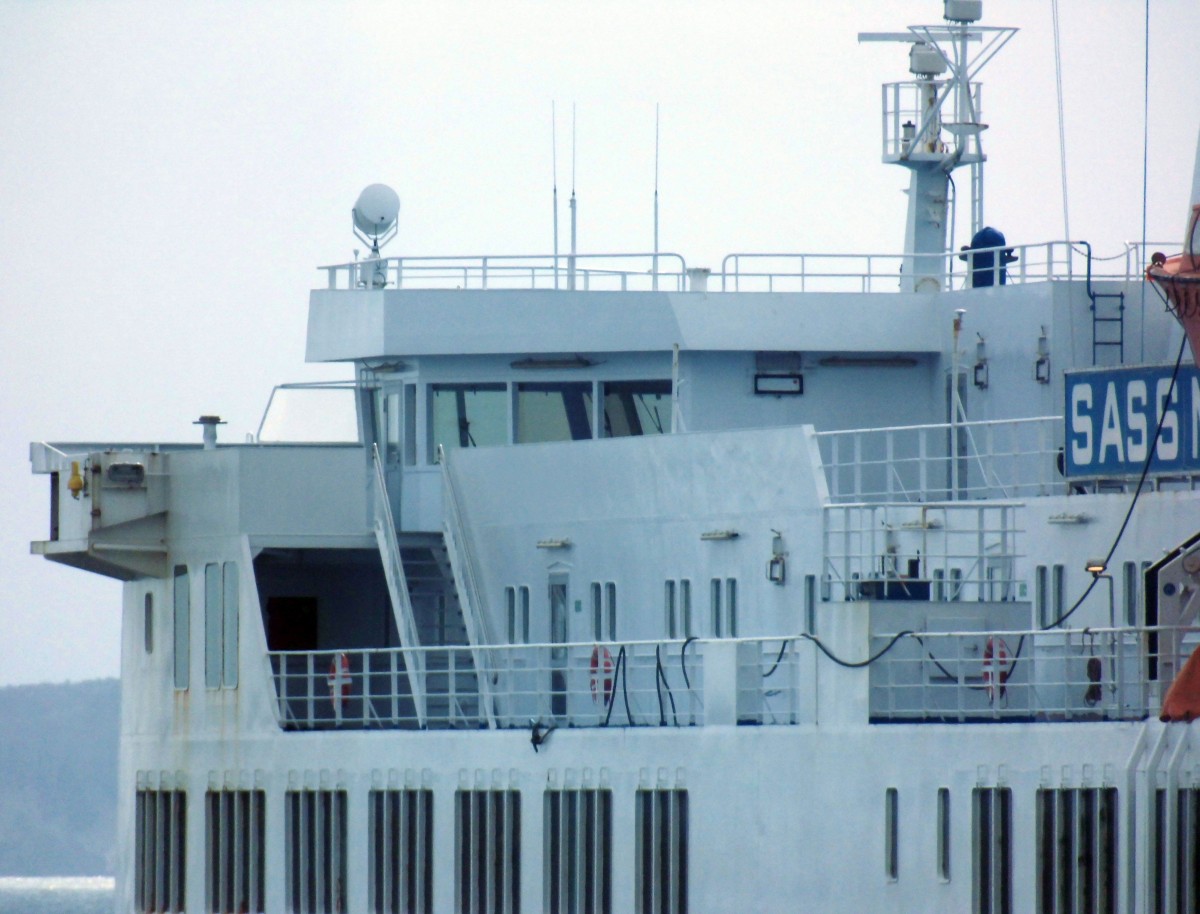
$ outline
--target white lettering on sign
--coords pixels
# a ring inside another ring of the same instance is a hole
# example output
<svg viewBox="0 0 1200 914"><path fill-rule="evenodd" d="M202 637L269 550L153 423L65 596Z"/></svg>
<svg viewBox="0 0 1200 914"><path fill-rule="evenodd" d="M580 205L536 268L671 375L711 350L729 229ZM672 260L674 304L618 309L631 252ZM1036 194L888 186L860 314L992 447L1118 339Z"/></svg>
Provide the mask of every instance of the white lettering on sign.
<svg viewBox="0 0 1200 914"><path fill-rule="evenodd" d="M1148 404L1148 394L1146 382L1142 380L1133 380L1128 385L1126 395L1126 410L1130 434L1127 438L1127 454L1129 461L1141 463L1145 461L1148 451L1148 428L1147 417L1144 411Z"/></svg>
<svg viewBox="0 0 1200 914"><path fill-rule="evenodd" d="M1105 462L1107 450L1112 447L1115 451L1115 458L1119 463L1125 460L1116 384L1110 381L1106 386L1103 416L1098 452L1098 458L1101 463ZM1162 452L1160 443L1160 457Z"/></svg>
<svg viewBox="0 0 1200 914"><path fill-rule="evenodd" d="M1074 436L1071 444L1073 464L1084 467L1092 462L1092 425L1089 413L1093 404L1092 389L1091 384L1079 383L1071 389L1071 425Z"/></svg>
<svg viewBox="0 0 1200 914"><path fill-rule="evenodd" d="M1172 388L1171 377L1158 379L1156 386L1157 417L1161 420L1162 425L1156 450L1156 455L1160 460L1169 461L1177 458L1179 449L1179 421L1178 410L1167 408L1167 392L1171 391L1170 404L1178 403L1179 397L1178 387Z"/></svg>

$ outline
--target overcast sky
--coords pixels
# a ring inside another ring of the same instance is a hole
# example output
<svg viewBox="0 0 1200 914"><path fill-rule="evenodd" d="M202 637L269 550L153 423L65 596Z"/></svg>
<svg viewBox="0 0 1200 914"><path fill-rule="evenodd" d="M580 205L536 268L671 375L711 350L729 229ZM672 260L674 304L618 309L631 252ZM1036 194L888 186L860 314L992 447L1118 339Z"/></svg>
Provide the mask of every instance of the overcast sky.
<svg viewBox="0 0 1200 914"><path fill-rule="evenodd" d="M662 105L662 247L715 270L724 253L753 250L898 252L903 235L905 172L880 164L880 83L908 78L905 46L856 43L856 33L940 20L938 0L823 2L298 3L0 2L0 365L0 469L0 684L89 678L118 674L120 584L30 557L28 542L48 536L48 480L28 473L28 441L198 441L194 420L203 412L223 415L227 441L254 430L273 383L350 376L347 368L303 365L307 290L322 281L315 266L352 258L348 211L362 185L384 180L402 194L401 232L391 254L549 253L551 246L551 100L558 102L560 192L570 188L570 110L575 102L581 250L642 252L651 248L655 102ZM1138 0L1061 0L1071 234L1110 255L1142 233L1143 3ZM988 220L1017 244L1064 238L1050 0L989 0L984 22L1022 30L983 75ZM1192 0L1151 0L1148 236L1180 246L1200 115L1199 4Z"/></svg>

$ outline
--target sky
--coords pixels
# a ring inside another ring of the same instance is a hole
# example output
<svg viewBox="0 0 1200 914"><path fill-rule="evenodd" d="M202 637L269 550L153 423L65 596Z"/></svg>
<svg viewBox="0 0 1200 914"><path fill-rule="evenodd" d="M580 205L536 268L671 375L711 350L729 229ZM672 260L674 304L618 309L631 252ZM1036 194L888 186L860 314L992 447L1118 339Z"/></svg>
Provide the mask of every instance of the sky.
<svg viewBox="0 0 1200 914"><path fill-rule="evenodd" d="M244 2L0 1L0 518L0 685L118 675L120 584L30 556L29 541L48 537L48 479L29 474L30 441L198 441L197 416L219 413L225 441L255 430L274 383L350 377L347 366L305 365L307 291L323 282L316 266L352 259L349 211L361 187L382 180L401 193L400 232L387 254L539 254L552 250L552 102L557 110L557 177L563 205L575 175L581 252L651 250L656 104L660 106L661 248L717 270L725 253L755 251L895 253L901 249L907 174L880 162L880 83L908 79L906 46L857 43L857 34L941 21L937 0L740 2ZM1144 199L1148 239L1180 246L1200 120L1200 73L1195 65L1200 6L1193 0L1150 0L1149 151L1143 195L1144 3L1137 0L1059 0L1070 233L1109 255L1141 237ZM1064 238L1051 0L987 0L984 23L1022 29L983 74L987 192L986 219L1018 244Z"/></svg>

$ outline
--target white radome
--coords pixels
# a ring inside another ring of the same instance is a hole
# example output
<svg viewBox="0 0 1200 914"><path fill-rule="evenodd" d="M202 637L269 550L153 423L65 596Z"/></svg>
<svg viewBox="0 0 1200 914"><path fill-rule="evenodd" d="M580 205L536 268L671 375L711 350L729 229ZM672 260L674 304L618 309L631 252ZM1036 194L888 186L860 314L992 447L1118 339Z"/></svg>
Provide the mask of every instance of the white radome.
<svg viewBox="0 0 1200 914"><path fill-rule="evenodd" d="M391 228L397 221L400 208L400 200L398 194L390 187L384 184L376 183L368 186L361 192L352 211L355 225L362 232L369 235L377 236Z"/></svg>

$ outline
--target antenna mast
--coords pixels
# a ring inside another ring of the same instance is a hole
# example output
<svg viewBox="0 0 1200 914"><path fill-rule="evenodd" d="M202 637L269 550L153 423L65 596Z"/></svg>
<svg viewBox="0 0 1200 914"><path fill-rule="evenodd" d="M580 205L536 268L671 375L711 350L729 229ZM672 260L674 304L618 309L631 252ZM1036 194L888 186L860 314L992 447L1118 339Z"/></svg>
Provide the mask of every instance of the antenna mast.
<svg viewBox="0 0 1200 914"><path fill-rule="evenodd" d="M553 209L553 262L554 288L558 290L559 284L558 227L558 218L559 214L557 200L557 155L556 132L556 115L555 102L552 101L552 187Z"/></svg>
<svg viewBox="0 0 1200 914"><path fill-rule="evenodd" d="M909 27L906 33L860 33L859 41L909 42L911 81L884 85L884 163L903 165L910 170L902 288L906 291L936 291L942 288L950 271L946 257L949 175L957 166L971 166L972 234L983 228L983 153L979 134L988 126L980 121L977 75L1016 32L1016 28L981 26L982 0L944 0L945 24Z"/></svg>
<svg viewBox="0 0 1200 914"><path fill-rule="evenodd" d="M656 102L655 139L655 159L653 215L654 219L653 234L652 289L658 291L659 235L659 149L660 127L660 105Z"/></svg>
<svg viewBox="0 0 1200 914"><path fill-rule="evenodd" d="M575 187L576 171L576 126L575 103L572 103L572 182L570 202L570 241L571 247L568 262L568 288L572 290L576 288L577 222L577 204Z"/></svg>

